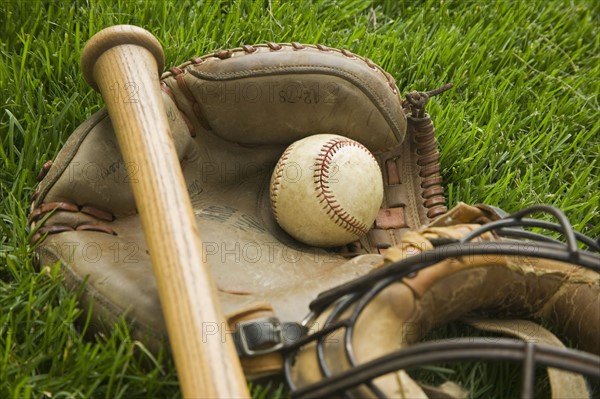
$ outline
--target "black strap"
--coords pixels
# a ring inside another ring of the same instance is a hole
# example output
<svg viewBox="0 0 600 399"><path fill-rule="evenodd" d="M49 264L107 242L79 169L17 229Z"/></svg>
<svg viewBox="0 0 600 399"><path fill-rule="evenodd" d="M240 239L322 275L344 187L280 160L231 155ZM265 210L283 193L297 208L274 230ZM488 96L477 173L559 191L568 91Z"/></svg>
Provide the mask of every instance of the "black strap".
<svg viewBox="0 0 600 399"><path fill-rule="evenodd" d="M300 324L293 322L288 322L282 323L277 317L265 317L259 319L241 322L237 324L236 330L233 334L234 340L239 357L255 357L279 351L286 346L296 342L308 333L308 329Z"/></svg>

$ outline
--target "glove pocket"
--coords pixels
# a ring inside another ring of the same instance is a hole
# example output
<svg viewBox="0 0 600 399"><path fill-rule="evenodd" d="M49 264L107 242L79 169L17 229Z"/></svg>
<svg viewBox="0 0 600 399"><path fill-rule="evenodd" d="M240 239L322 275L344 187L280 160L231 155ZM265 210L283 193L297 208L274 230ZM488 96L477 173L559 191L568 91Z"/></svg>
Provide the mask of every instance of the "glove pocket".
<svg viewBox="0 0 600 399"><path fill-rule="evenodd" d="M268 144L287 144L311 135L323 133L338 134L360 142L372 151L387 148L402 142L406 134L406 118L392 77L370 61L345 51L317 46L297 45L266 45L248 46L198 58L171 70L164 81L174 93L180 107L199 130L207 130L228 141L249 145Z"/></svg>

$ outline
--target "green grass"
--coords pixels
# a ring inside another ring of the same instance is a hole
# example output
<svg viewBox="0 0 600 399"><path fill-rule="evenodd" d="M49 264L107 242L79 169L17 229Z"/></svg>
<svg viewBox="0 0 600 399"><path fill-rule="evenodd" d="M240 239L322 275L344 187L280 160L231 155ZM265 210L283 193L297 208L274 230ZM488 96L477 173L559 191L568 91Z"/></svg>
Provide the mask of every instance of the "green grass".
<svg viewBox="0 0 600 399"><path fill-rule="evenodd" d="M36 186L35 177L43 162L54 157L75 127L103 105L100 97L83 83L79 67L80 51L87 40L101 28L118 23L137 24L153 32L163 44L168 65L176 65L193 56L224 48L267 41L321 43L334 47L342 47L372 59L395 76L402 91L431 89L453 81L455 89L431 101L428 109L437 126L449 202L486 203L513 211L530 204L545 203L564 209L575 228L593 237L600 237L600 120L599 116L600 70L600 3L594 0L550 1L372 1L358 0L322 1L229 1L215 2L103 1L45 2L4 0L0 5L0 194L0 398L123 398L178 397L175 369L169 359L155 358L139 343L129 339L126 326L118 325L110 336L85 337L86 324L77 305L77 294L64 290L56 268L36 273L27 225L29 198ZM505 388L519 377L518 370L504 369L492 371L480 365L475 369L462 369L455 373L475 396L506 397Z"/></svg>

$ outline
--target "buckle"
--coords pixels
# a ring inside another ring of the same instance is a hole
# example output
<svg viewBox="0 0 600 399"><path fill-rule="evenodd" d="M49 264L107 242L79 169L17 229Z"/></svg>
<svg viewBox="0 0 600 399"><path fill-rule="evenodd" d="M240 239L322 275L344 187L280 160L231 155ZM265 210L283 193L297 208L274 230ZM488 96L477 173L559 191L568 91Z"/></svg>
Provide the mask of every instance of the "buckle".
<svg viewBox="0 0 600 399"><path fill-rule="evenodd" d="M239 356L254 357L272 353L278 351L284 347L285 341L282 325L279 319L272 317L266 317L259 319L247 321L238 323L236 332L234 334L234 338Z"/></svg>

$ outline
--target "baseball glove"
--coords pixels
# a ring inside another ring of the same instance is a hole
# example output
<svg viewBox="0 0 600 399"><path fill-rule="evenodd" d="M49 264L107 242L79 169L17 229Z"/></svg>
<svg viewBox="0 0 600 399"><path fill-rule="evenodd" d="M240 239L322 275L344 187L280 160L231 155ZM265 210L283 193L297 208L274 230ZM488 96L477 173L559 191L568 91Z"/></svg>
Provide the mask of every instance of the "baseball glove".
<svg viewBox="0 0 600 399"><path fill-rule="evenodd" d="M166 72L161 79L164 105L204 246L203 251L215 282L228 326L206 323L206 330L197 333L234 338L248 379L281 372L284 364L289 385L300 391L334 373L319 365L319 358L340 359L334 371L340 372L417 341L428 329L472 311L514 311L523 316L541 316L567 328L569 335L597 354L598 342L593 333L600 323L581 324L580 320L598 320L598 275L564 263L494 260L478 257L457 264L453 260L417 273L416 278L392 273L395 283L375 297L355 325L356 362L341 354L339 345L328 346L324 352L306 336L333 313L334 301L344 297L343 287L376 277L415 248L424 250L474 229L473 224L499 218L492 209L461 207L447 214L439 170L439 158L432 121L424 109L429 97L443 90L407 94L403 100L392 77L369 60L344 50L311 45L270 43L225 50L191 60ZM98 331L109 330L122 315L130 322L132 336L156 351L164 344L166 331L149 257L130 186L140 171L122 160L107 112L101 109L75 131L55 159L42 167L30 214L33 241L40 266L60 263L66 285L80 292L83 309L93 303L92 324ZM277 224L270 209L269 182L273 168L289 143L320 133L334 133L360 142L374 154L382 172L385 193L379 214L367 233L347 246L326 249L307 246L291 238ZM419 388L401 371L345 388L359 394L398 396ZM424 324L410 340L399 334L407 322ZM136 87L126 88L124 101L136 101ZM435 220L429 231L411 232ZM312 300L325 291L312 306L311 317L305 318ZM466 227L448 227L456 221L470 224ZM569 305L582 310L573 319Z"/></svg>
<svg viewBox="0 0 600 399"><path fill-rule="evenodd" d="M379 251L398 243L403 232L421 226L446 211L433 126L423 107L431 93L413 93L403 101L393 78L373 62L348 51L312 45L271 43L263 45L245 46L195 58L163 74L161 81L164 105L204 246L203 250L218 289L223 309L232 324L276 315L280 320L297 322L305 315L309 302L319 293L367 272L378 258ZM107 112L102 109L76 129L54 161L43 166L33 201L30 219L40 265L61 263L66 285L76 290L85 282L82 298L83 307L94 301L93 322L98 329L109 329L122 314L131 322L133 335L155 350L162 344L165 328L149 257L130 186L140 171L123 162ZM340 134L364 145L375 155L383 172L385 196L377 219L368 233L349 245L328 250L302 245L284 232L275 221L270 207L269 182L273 168L289 143L320 133ZM271 372L271 366L261 362L255 369L245 364L249 377ZM126 88L122 101L136 101L136 87Z"/></svg>

